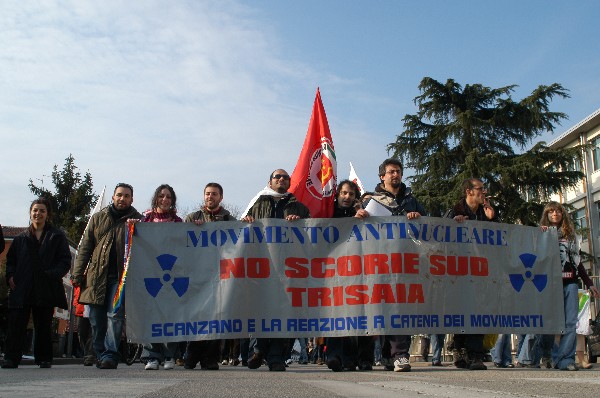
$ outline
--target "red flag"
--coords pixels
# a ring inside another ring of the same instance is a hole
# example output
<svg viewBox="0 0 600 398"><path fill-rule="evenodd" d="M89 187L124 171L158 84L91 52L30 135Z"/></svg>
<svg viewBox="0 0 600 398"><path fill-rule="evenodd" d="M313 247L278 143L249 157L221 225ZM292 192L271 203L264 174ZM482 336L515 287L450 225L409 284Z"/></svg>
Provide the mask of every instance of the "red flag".
<svg viewBox="0 0 600 398"><path fill-rule="evenodd" d="M308 129L301 153L291 177L291 185L289 191L295 195L297 199L308 207L313 218L330 218L333 214L333 201L337 180L337 168L335 152L324 108L322 102L319 89L317 88L316 96Z"/></svg>

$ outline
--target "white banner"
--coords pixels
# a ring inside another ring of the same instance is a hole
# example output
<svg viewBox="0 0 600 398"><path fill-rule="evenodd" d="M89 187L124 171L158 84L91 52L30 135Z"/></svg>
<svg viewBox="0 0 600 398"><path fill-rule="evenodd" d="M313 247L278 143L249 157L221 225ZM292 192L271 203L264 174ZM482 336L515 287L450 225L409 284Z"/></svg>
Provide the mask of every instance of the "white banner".
<svg viewBox="0 0 600 398"><path fill-rule="evenodd" d="M258 220L251 224L236 221L208 223L199 226L189 223L140 223L136 225L126 289L127 336L134 342L163 342L223 338L328 336L436 333L560 333L564 326L561 271L556 229L541 233L540 228L487 222L470 221L458 223L451 219L423 217L409 221L403 217L371 217L367 219L310 219L291 222L277 219Z"/></svg>

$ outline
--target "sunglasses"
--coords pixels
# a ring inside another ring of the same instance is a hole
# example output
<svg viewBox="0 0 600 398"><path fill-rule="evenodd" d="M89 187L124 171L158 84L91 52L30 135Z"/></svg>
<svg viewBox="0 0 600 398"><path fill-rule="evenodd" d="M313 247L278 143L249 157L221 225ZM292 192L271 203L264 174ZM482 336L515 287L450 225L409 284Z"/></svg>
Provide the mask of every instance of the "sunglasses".
<svg viewBox="0 0 600 398"><path fill-rule="evenodd" d="M272 179L276 179L277 180L281 178L283 178L285 180L289 180L290 178L290 176L288 175L280 174L276 174L272 176Z"/></svg>

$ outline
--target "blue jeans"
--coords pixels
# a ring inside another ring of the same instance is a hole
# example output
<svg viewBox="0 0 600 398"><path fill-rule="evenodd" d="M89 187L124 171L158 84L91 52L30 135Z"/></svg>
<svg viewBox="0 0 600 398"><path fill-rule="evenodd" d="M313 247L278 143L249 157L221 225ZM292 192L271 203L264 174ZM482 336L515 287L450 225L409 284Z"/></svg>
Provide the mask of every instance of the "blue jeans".
<svg viewBox="0 0 600 398"><path fill-rule="evenodd" d="M579 304L578 303L578 287L576 283L571 283L563 287L564 299L565 327L564 332L560 338L559 346L554 345L552 352L552 356L553 362L558 369L566 369L568 364L575 364L576 342L576 328Z"/></svg>
<svg viewBox="0 0 600 398"><path fill-rule="evenodd" d="M500 334L497 341L495 345L490 352L493 362L502 366L505 366L512 363L511 342L511 334Z"/></svg>
<svg viewBox="0 0 600 398"><path fill-rule="evenodd" d="M432 363L441 362L441 355L444 344L445 336L445 334L434 334L430 335L431 342L432 358Z"/></svg>
<svg viewBox="0 0 600 398"><path fill-rule="evenodd" d="M112 308L112 302L117 290L119 282L118 280L109 280L107 283L105 301L103 305L90 305L90 323L92 328L93 340L93 345L97 358L101 361L109 359L119 362L121 358L119 351L119 347L124 323L125 297L123 297L121 305L117 313L113 313Z"/></svg>
<svg viewBox="0 0 600 398"><path fill-rule="evenodd" d="M143 361L151 359L155 359L161 362L166 359L174 359L179 351L179 342L172 342L170 343L151 343L145 344L141 357Z"/></svg>

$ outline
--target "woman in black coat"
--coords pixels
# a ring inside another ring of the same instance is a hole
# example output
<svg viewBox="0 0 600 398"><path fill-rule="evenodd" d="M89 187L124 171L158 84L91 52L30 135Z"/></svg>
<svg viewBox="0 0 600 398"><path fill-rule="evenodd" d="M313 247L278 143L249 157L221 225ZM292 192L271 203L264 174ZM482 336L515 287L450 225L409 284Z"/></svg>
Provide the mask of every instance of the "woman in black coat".
<svg viewBox="0 0 600 398"><path fill-rule="evenodd" d="M31 312L34 324L34 362L42 368L50 368L53 360L51 331L54 307L68 309L62 278L69 271L71 264L71 256L66 236L62 231L50 225L48 220L51 216L50 202L43 197L33 201L30 207L30 227L14 239L7 253L6 278L9 287L8 306L8 325L5 360L1 368L17 368L21 360L23 343L26 336L26 328Z"/></svg>

